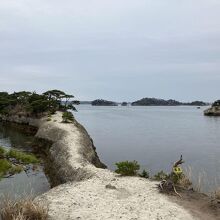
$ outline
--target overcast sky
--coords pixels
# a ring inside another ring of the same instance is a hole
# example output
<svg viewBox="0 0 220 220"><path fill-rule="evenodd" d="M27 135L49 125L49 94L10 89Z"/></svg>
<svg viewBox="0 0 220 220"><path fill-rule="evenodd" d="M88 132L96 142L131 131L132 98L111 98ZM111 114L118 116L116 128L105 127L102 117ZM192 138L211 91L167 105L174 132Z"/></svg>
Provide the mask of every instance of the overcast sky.
<svg viewBox="0 0 220 220"><path fill-rule="evenodd" d="M0 0L0 89L11 92L19 90L33 90L40 92L53 88L60 89L73 94L80 100L90 100L101 98L119 101L132 101L144 97L171 98L183 101L197 100L212 101L220 98L220 0L77 0Z"/></svg>

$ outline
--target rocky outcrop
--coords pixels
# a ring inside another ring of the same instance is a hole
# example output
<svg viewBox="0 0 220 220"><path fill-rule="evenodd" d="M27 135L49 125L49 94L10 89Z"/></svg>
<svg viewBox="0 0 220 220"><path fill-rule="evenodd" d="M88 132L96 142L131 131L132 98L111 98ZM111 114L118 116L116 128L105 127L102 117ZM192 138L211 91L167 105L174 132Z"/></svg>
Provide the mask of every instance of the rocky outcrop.
<svg viewBox="0 0 220 220"><path fill-rule="evenodd" d="M216 106L212 106L212 107L207 109L207 110L204 111L204 115L209 116L220 116L220 107Z"/></svg>
<svg viewBox="0 0 220 220"><path fill-rule="evenodd" d="M209 116L220 116L220 100L215 101L212 105L211 108L208 109L204 111L204 115Z"/></svg>

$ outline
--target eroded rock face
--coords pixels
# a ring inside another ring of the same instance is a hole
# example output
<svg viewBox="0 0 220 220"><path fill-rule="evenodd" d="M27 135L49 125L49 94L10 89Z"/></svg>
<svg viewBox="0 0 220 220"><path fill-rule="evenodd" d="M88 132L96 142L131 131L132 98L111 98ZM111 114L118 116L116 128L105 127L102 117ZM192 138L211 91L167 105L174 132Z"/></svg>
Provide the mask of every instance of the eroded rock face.
<svg viewBox="0 0 220 220"><path fill-rule="evenodd" d="M209 116L220 116L220 106L212 106L212 107L204 111L204 115Z"/></svg>
<svg viewBox="0 0 220 220"><path fill-rule="evenodd" d="M92 177L97 170L91 168L94 166L96 168L107 168L106 165L101 162L96 152L96 149L91 138L84 127L75 120L74 119L74 123L62 123L62 112L58 112L52 116L52 120L48 122L46 117L39 119L35 119L28 117L20 117L16 115L8 117L3 117L1 118L3 121L12 123L12 126L20 127L25 132L31 128L35 131L36 135L35 136L40 139L49 141L52 144L49 150L48 155L48 163L50 171L49 176L53 186L65 183L71 181L79 181Z"/></svg>

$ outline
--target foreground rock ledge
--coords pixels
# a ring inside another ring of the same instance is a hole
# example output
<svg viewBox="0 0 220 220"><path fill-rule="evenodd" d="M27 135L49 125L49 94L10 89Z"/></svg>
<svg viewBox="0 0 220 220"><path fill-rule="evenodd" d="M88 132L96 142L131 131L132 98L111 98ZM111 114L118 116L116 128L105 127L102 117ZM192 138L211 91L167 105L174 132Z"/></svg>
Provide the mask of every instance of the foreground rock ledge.
<svg viewBox="0 0 220 220"><path fill-rule="evenodd" d="M103 166L95 152L91 139L85 129L76 121L72 124L67 124L61 123L62 116L59 112L53 116L50 122L45 118L40 120L24 119L26 123L39 128L36 136L53 142L50 152L53 164L56 170L56 176L60 177L62 184L52 189L36 199L49 203L49 215L51 220L99 220L103 219L116 220L120 219L125 220L155 220L194 219L189 212L177 204L170 201L166 196L159 193L156 187L156 183L137 177L120 177L116 174L106 169L96 168ZM20 123L24 122L19 118L11 118L10 120Z"/></svg>

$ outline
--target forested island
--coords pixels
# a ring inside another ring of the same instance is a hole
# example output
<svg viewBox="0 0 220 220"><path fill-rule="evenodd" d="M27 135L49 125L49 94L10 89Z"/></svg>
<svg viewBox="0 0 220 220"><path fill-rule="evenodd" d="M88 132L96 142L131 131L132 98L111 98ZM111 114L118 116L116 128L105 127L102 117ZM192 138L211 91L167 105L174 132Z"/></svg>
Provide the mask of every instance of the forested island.
<svg viewBox="0 0 220 220"><path fill-rule="evenodd" d="M168 100L153 98L143 98L139 100L131 103L132 106L178 106L182 105L197 106L204 106L208 105L207 103L200 101L196 101L187 103L181 102L174 100L170 99Z"/></svg>
<svg viewBox="0 0 220 220"><path fill-rule="evenodd" d="M133 102L132 103L124 101L124 102L119 103L122 106L132 105L133 106L178 106L182 105L189 106L206 106L210 104L202 101L184 102L182 102L171 99L167 100L155 98L149 98L147 97ZM93 101L80 101L80 104L90 104L94 106L118 106L118 104L117 102L105 100L103 99L97 99Z"/></svg>
<svg viewBox="0 0 220 220"><path fill-rule="evenodd" d="M91 105L96 106L118 106L118 104L116 102L104 100L102 99L98 99L93 101L92 100Z"/></svg>

